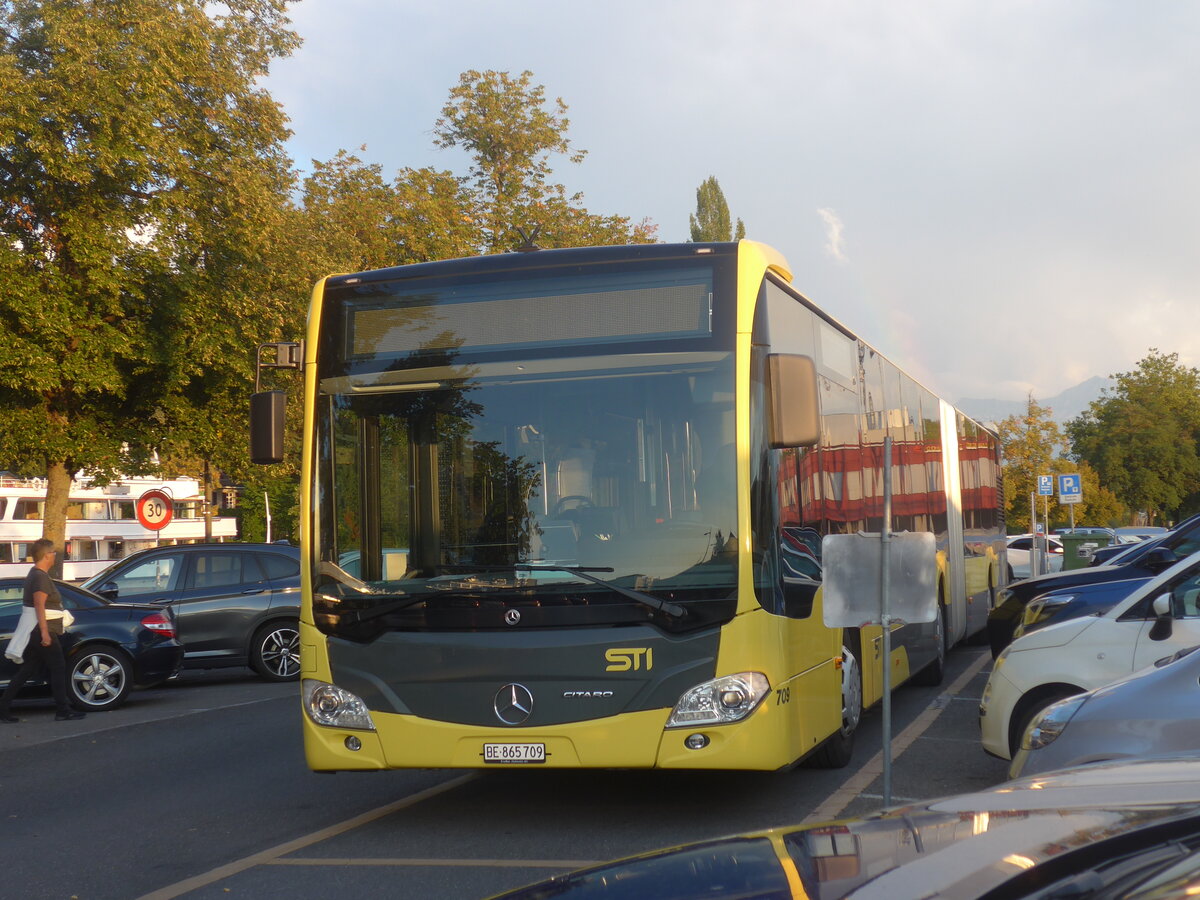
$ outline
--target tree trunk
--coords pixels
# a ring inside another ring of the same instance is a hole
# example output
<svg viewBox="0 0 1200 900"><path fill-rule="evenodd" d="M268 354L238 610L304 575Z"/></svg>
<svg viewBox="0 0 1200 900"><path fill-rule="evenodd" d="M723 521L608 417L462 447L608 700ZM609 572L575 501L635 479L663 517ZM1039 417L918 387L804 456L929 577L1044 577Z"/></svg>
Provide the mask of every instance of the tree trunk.
<svg viewBox="0 0 1200 900"><path fill-rule="evenodd" d="M51 462L47 468L47 489L44 507L42 536L53 541L58 553L54 565L49 572L51 577L61 579L63 575L63 565L65 554L67 511L72 474L63 462Z"/></svg>

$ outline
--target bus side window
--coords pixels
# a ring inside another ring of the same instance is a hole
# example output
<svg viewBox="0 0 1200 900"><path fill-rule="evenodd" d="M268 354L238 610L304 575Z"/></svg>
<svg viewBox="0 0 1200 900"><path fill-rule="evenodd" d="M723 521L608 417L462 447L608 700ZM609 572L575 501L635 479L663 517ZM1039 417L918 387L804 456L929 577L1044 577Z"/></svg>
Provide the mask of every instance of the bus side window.
<svg viewBox="0 0 1200 900"><path fill-rule="evenodd" d="M821 580L820 545L820 536L814 529L794 526L783 526L780 536L780 556L783 567L782 580L784 603L784 614L790 618L807 618L811 615L816 590Z"/></svg>

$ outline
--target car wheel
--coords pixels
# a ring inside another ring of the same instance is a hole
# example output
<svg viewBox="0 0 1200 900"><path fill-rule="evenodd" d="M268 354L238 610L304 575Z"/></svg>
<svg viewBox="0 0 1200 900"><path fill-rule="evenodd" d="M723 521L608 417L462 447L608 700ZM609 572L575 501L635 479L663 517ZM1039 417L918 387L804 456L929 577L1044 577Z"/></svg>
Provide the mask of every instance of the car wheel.
<svg viewBox="0 0 1200 900"><path fill-rule="evenodd" d="M114 709L124 704L131 689L133 677L132 661L128 654L118 648L94 646L80 648L72 655L68 678L72 704L79 709L87 711L100 711Z"/></svg>
<svg viewBox="0 0 1200 900"><path fill-rule="evenodd" d="M290 681L298 678L300 669L298 624L293 621L280 621L266 624L255 633L251 649L251 667L264 678L271 681Z"/></svg>
<svg viewBox="0 0 1200 900"><path fill-rule="evenodd" d="M843 768L851 761L855 735L863 711L863 691L861 667L856 655L849 647L842 646L842 726L810 758L811 765L821 768Z"/></svg>

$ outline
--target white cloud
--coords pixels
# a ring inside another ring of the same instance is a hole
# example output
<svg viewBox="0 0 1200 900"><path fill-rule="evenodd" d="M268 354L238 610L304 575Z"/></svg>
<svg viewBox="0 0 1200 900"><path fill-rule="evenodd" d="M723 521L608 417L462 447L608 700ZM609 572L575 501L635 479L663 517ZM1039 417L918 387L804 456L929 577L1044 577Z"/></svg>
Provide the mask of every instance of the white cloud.
<svg viewBox="0 0 1200 900"><path fill-rule="evenodd" d="M1151 346L1200 362L1200 170L1193 150L1200 142L1200 108L1189 94L1200 80L1199 5L928 0L812 0L807 3L611 0L602 5L529 0L515 18L509 6L474 0L306 0L289 8L306 45L264 82L292 117L292 152L300 164L367 143L366 159L386 169L428 165L464 171L462 157L432 148L431 129L450 88L465 69L531 70L548 95L568 102L572 142L590 153L581 166L561 165L555 175L593 211L654 220L664 241L685 240L698 184L714 174L753 238L772 244L788 258L800 290L907 370L934 373L932 387L950 396L1051 396L1089 377L1131 370ZM854 224L850 250L843 222Z"/></svg>
<svg viewBox="0 0 1200 900"><path fill-rule="evenodd" d="M837 262L843 264L849 262L845 253L844 230L844 225L834 210L827 208L821 208L816 211L826 225L826 242L824 248L827 254Z"/></svg>

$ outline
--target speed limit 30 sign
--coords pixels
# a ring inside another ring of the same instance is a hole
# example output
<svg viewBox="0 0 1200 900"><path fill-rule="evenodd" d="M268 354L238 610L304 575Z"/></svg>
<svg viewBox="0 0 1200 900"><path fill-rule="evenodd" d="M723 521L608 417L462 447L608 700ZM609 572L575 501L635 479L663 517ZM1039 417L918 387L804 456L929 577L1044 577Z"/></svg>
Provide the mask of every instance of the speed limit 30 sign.
<svg viewBox="0 0 1200 900"><path fill-rule="evenodd" d="M154 489L146 492L139 497L136 504L136 513L139 523L147 529L155 531L163 529L170 523L173 513L173 501L170 495L161 490Z"/></svg>

